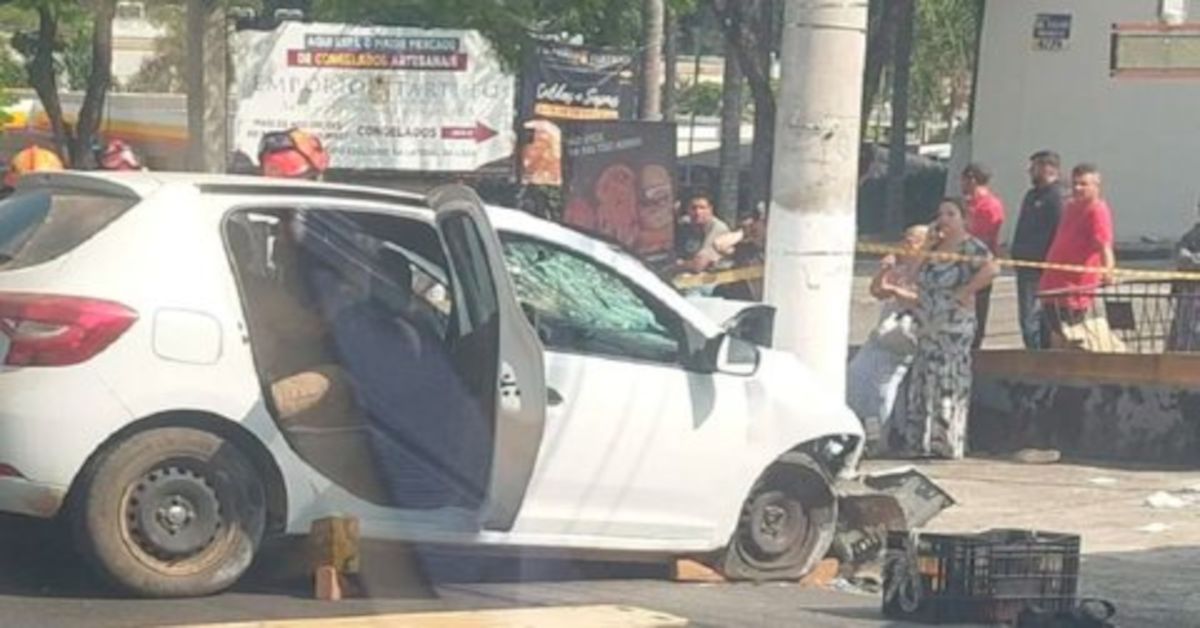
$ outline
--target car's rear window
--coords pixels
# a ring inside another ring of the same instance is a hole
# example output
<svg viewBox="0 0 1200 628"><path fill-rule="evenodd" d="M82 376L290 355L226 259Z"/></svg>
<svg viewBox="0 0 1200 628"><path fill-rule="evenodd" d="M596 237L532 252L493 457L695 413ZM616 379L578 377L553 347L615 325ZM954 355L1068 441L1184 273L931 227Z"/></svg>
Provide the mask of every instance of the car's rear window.
<svg viewBox="0 0 1200 628"><path fill-rule="evenodd" d="M48 262L70 251L103 229L137 202L134 198L75 192L63 192L39 190L17 194L0 202L0 270L11 270Z"/></svg>

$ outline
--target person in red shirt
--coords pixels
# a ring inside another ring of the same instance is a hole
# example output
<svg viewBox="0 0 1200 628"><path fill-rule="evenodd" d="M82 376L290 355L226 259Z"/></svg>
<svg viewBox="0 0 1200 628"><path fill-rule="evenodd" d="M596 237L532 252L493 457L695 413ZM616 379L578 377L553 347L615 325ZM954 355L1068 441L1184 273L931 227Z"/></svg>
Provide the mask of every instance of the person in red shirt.
<svg viewBox="0 0 1200 628"><path fill-rule="evenodd" d="M1072 195L1065 208L1058 228L1046 257L1046 263L1084 266L1098 269L1093 271L1044 270L1039 283L1047 332L1059 333L1062 324L1076 324L1083 321L1094 299L1096 288L1111 281L1115 260L1113 245L1114 236L1111 209L1102 197L1102 179L1098 167L1084 162L1072 170ZM1050 334L1043 334L1045 344Z"/></svg>
<svg viewBox="0 0 1200 628"><path fill-rule="evenodd" d="M990 188L991 172L987 167L979 163L971 163L962 171L960 180L962 192L969 206L971 220L967 231L986 245L993 256L1000 256L999 244L1000 232L1005 219L1005 211L1002 201ZM977 324L975 336L972 345L972 349L980 349L985 336L992 288L990 284L977 293L975 301Z"/></svg>
<svg viewBox="0 0 1200 628"><path fill-rule="evenodd" d="M259 149L259 163L263 176L278 178L321 180L330 165L330 156L317 136L296 128L264 133L260 140Z"/></svg>

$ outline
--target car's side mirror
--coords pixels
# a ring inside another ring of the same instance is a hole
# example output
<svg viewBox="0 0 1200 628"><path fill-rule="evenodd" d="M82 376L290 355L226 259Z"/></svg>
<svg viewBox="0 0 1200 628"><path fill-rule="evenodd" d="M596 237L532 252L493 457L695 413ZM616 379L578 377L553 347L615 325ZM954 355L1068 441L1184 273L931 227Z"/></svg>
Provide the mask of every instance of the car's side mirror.
<svg viewBox="0 0 1200 628"><path fill-rule="evenodd" d="M755 305L742 310L725 324L725 328L729 335L763 347L771 347L773 340L774 323L776 311L773 306L765 305Z"/></svg>
<svg viewBox="0 0 1200 628"><path fill-rule="evenodd" d="M752 376L757 370L760 357L758 349L750 342L728 335L722 335L715 357L715 371L731 375L742 376Z"/></svg>

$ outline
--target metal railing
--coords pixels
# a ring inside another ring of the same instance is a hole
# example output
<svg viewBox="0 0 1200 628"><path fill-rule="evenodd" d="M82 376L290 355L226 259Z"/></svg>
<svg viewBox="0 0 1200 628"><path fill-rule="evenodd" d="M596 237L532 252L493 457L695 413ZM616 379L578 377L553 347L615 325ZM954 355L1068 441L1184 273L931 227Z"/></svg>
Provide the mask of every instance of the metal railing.
<svg viewBox="0 0 1200 628"><path fill-rule="evenodd" d="M1108 353L1127 353L1148 354L1200 351L1200 281L1134 280L1105 286L1043 292L1038 295L1041 302L1050 348Z"/></svg>

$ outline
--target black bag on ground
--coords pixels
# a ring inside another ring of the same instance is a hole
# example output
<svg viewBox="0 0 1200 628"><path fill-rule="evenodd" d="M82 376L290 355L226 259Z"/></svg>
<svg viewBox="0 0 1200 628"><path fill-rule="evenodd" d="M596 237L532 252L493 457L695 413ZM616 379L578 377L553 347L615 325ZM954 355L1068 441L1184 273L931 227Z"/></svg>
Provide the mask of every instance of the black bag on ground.
<svg viewBox="0 0 1200 628"><path fill-rule="evenodd" d="M1094 599L1085 599L1075 608L1068 611L1042 611L1032 608L1028 608L1021 612L1016 621L1016 628L1116 628L1116 624L1109 621L1117 613L1114 605L1106 600Z"/></svg>

